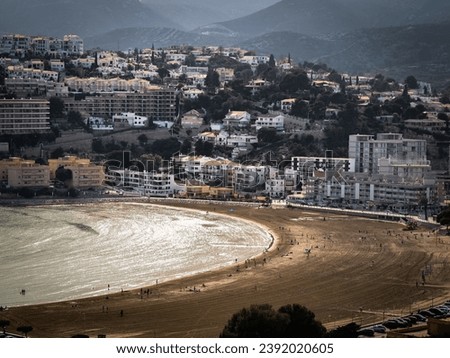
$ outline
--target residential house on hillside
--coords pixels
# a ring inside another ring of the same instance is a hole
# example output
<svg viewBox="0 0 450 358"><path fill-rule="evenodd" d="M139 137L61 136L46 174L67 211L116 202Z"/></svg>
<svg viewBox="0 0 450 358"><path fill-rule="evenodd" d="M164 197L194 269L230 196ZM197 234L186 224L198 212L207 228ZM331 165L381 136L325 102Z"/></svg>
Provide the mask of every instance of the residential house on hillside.
<svg viewBox="0 0 450 358"><path fill-rule="evenodd" d="M249 113L245 111L232 111L230 110L223 121L225 126L228 127L238 127L242 128L248 126L250 123L251 117L250 113Z"/></svg>
<svg viewBox="0 0 450 358"><path fill-rule="evenodd" d="M219 77L219 81L223 84L225 84L234 80L235 79L234 70L235 69L222 67L221 68L217 68L214 70L218 73Z"/></svg>
<svg viewBox="0 0 450 358"><path fill-rule="evenodd" d="M203 125L203 116L196 110L192 110L188 112L187 112L182 116L181 121L181 126L186 129L199 128Z"/></svg>
<svg viewBox="0 0 450 358"><path fill-rule="evenodd" d="M255 122L255 127L257 131L263 128L274 128L278 131L284 131L284 116L280 115L272 115L268 114L270 115L260 115Z"/></svg>
<svg viewBox="0 0 450 358"><path fill-rule="evenodd" d="M298 100L295 98L287 98L289 99L285 99L281 100L280 105L281 108L280 108L282 112L288 113L291 111L293 104Z"/></svg>

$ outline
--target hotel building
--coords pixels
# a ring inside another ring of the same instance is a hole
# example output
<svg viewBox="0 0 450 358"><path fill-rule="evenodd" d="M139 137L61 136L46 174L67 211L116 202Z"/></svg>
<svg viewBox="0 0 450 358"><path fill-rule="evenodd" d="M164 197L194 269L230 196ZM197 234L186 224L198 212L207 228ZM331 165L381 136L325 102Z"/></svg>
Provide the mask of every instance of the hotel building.
<svg viewBox="0 0 450 358"><path fill-rule="evenodd" d="M0 99L0 134L19 134L42 133L50 130L50 106L48 100L36 99Z"/></svg>

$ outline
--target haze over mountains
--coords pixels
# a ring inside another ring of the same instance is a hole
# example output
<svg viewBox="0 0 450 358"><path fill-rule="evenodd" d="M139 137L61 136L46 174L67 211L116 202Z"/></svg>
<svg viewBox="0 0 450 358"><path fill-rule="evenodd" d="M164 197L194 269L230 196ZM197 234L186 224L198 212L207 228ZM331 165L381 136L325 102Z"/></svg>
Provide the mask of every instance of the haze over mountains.
<svg viewBox="0 0 450 358"><path fill-rule="evenodd" d="M446 0L283 0L273 5L250 15L229 21L220 23L223 27L247 37L255 36L276 31L290 31L308 35L318 35L342 33L363 28L367 28L410 25L439 22L450 19L450 2Z"/></svg>
<svg viewBox="0 0 450 358"><path fill-rule="evenodd" d="M406 73L418 71L428 78L435 77L434 73L450 74L450 65L447 60L450 53L450 38L442 35L450 33L450 1L446 0L259 0L252 1L232 0L45 0L3 0L0 16L0 32L14 32L60 36L67 33L76 33L85 38L85 48L99 47L112 50L155 46L162 47L178 44L240 46L266 54L272 53L276 56L286 56L289 52L295 61L321 61L343 71L373 71L402 76Z"/></svg>

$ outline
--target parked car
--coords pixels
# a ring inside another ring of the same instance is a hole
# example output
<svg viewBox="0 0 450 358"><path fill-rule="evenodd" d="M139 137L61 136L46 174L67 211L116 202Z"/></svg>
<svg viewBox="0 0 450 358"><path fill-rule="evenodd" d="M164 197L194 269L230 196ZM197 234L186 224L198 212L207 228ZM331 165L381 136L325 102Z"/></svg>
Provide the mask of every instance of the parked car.
<svg viewBox="0 0 450 358"><path fill-rule="evenodd" d="M362 336L373 337L375 332L373 329L369 328L365 328L357 331L358 336Z"/></svg>
<svg viewBox="0 0 450 358"><path fill-rule="evenodd" d="M418 319L412 315L407 316L403 317L403 318L407 320L411 323L413 324L417 323Z"/></svg>
<svg viewBox="0 0 450 358"><path fill-rule="evenodd" d="M394 320L390 320L383 322L382 325L389 329L395 329L400 327L400 323Z"/></svg>
<svg viewBox="0 0 450 358"><path fill-rule="evenodd" d="M384 325L380 324L376 324L378 325L375 325L371 327L368 328L375 330L374 331L374 332L379 333L386 333L387 329Z"/></svg>
<svg viewBox="0 0 450 358"><path fill-rule="evenodd" d="M447 312L445 311L435 307L433 307L428 310L429 311L435 314L435 316L441 316L445 314Z"/></svg>
<svg viewBox="0 0 450 358"><path fill-rule="evenodd" d="M424 322L428 319L426 317L418 313L411 315L416 318L418 319L416 320L420 322Z"/></svg>
<svg viewBox="0 0 450 358"><path fill-rule="evenodd" d="M435 317L433 316L437 315L429 310L422 310L418 312L420 314L428 318L431 317Z"/></svg>

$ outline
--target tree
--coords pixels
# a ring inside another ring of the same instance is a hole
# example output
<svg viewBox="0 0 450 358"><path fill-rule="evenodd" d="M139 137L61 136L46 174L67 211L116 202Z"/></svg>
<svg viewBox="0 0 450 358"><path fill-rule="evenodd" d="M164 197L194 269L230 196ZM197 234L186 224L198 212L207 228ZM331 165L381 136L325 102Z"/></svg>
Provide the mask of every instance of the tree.
<svg viewBox="0 0 450 358"><path fill-rule="evenodd" d="M302 101L297 100L292 106L290 114L294 116L305 118L307 118L309 115L309 105L307 101L300 100Z"/></svg>
<svg viewBox="0 0 450 358"><path fill-rule="evenodd" d="M4 86L5 82L5 78L7 77L7 73L5 67L2 65L0 65L0 86Z"/></svg>
<svg viewBox="0 0 450 358"><path fill-rule="evenodd" d="M208 71L207 75L205 79L205 85L208 89L210 92L214 93L216 88L217 88L221 85L220 84L219 74L211 68L209 68Z"/></svg>
<svg viewBox="0 0 450 358"><path fill-rule="evenodd" d="M94 138L92 142L92 151L96 153L103 153L105 152L105 148L102 139L98 138Z"/></svg>
<svg viewBox="0 0 450 358"><path fill-rule="evenodd" d="M61 147L57 147L57 148L53 150L50 154L50 158L53 159L57 159L63 157L65 153L64 149Z"/></svg>
<svg viewBox="0 0 450 358"><path fill-rule="evenodd" d="M405 83L408 87L410 89L417 89L419 87L418 84L417 80L414 76L410 75L405 79Z"/></svg>
<svg viewBox="0 0 450 358"><path fill-rule="evenodd" d="M67 119L69 123L72 128L84 128L86 125L83 120L83 118L80 112L76 111L70 111L67 116Z"/></svg>
<svg viewBox="0 0 450 358"><path fill-rule="evenodd" d="M141 145L143 145L147 144L148 140L148 139L147 135L143 134L142 134L137 137L139 138L137 138Z"/></svg>
<svg viewBox="0 0 450 358"><path fill-rule="evenodd" d="M30 199L34 197L35 196L35 192L31 188L25 187L21 187L18 192L19 196L23 197L27 199Z"/></svg>
<svg viewBox="0 0 450 358"><path fill-rule="evenodd" d="M72 185L73 178L73 174L72 170L68 169L65 169L64 166L60 166L55 172L55 179L63 183L67 187L71 187Z"/></svg>
<svg viewBox="0 0 450 358"><path fill-rule="evenodd" d="M304 306L297 304L293 304L280 307L278 311L280 313L288 316L288 324L286 328L283 337L292 338L300 337L305 338L319 338L324 336L326 332L326 328L320 322L315 319L315 314Z"/></svg>
<svg viewBox="0 0 450 358"><path fill-rule="evenodd" d="M166 77L170 77L170 71L163 67L162 68L158 68L157 72L158 74L161 79L161 81L164 81L165 76Z"/></svg>
<svg viewBox="0 0 450 358"><path fill-rule="evenodd" d="M33 329L33 327L31 326L19 326L17 329L18 332L20 332L25 335L25 339L26 338L28 337L28 333L32 331Z"/></svg>
<svg viewBox="0 0 450 358"><path fill-rule="evenodd" d="M203 141L204 140L198 139L194 146L196 154L199 155L207 156L211 156L214 148L214 146L212 143Z"/></svg>
<svg viewBox="0 0 450 358"><path fill-rule="evenodd" d="M1 320L0 321L0 327L2 327L3 331L4 336L6 333L6 327L10 325L10 321L8 320L3 319Z"/></svg>
<svg viewBox="0 0 450 358"><path fill-rule="evenodd" d="M253 305L249 308L245 308L234 314L228 322L219 337L226 338L319 338L324 336L326 332L325 328L320 322L315 319L314 313L305 307L297 304L288 305L280 307L278 311L274 310L271 305L265 304L261 305Z"/></svg>
<svg viewBox="0 0 450 358"><path fill-rule="evenodd" d="M284 328L287 324L287 317L273 310L272 306L267 304L262 305L253 305L248 308L244 308L232 316L220 335L220 338L281 338L283 333Z"/></svg>
<svg viewBox="0 0 450 358"><path fill-rule="evenodd" d="M182 144L180 148L180 153L185 154L189 154L191 152L192 144L191 140L189 139L185 139Z"/></svg>
<svg viewBox="0 0 450 358"><path fill-rule="evenodd" d="M437 218L437 222L441 225L445 225L448 233L449 229L450 223L450 208L445 209L445 210L438 214Z"/></svg>
<svg viewBox="0 0 450 358"><path fill-rule="evenodd" d="M55 97L51 97L49 101L50 105L50 119L55 120L53 119L63 118L64 116L64 102L61 98Z"/></svg>
<svg viewBox="0 0 450 358"><path fill-rule="evenodd" d="M276 65L275 61L274 56L272 53L269 58L269 60L268 64L270 68L274 68Z"/></svg>
<svg viewBox="0 0 450 358"><path fill-rule="evenodd" d="M173 154L173 153L178 152L180 148L180 144L178 140L176 138L172 137L170 138L157 140L152 143L151 146L145 146L151 148L148 148L151 153L159 155L164 159L170 159Z"/></svg>
<svg viewBox="0 0 450 358"><path fill-rule="evenodd" d="M258 141L265 143L273 143L279 140L280 139L275 128L262 128L258 131L257 135L258 137Z"/></svg>
<svg viewBox="0 0 450 358"><path fill-rule="evenodd" d="M301 90L308 90L310 87L310 82L308 76L305 72L300 71L296 71L291 73L286 74L280 83L280 90L285 92L292 93Z"/></svg>

